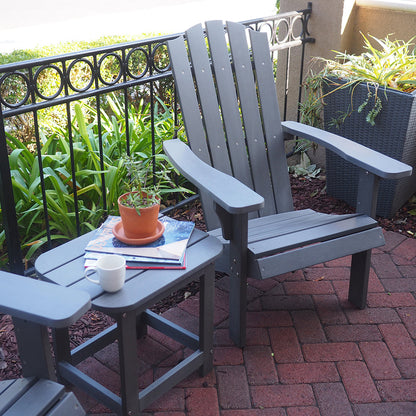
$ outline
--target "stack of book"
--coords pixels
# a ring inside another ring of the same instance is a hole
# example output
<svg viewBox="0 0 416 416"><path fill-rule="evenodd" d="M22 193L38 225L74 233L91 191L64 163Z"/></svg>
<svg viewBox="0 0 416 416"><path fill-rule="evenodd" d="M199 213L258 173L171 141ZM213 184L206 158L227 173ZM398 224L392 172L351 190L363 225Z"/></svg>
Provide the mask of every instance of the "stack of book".
<svg viewBox="0 0 416 416"><path fill-rule="evenodd" d="M112 229L121 219L117 216L109 216L105 222L96 231L94 236L85 248L85 267L90 267L94 265L100 256L107 254L119 254L126 258L126 267L137 269L186 269L186 248L190 237L194 228L194 222L180 221L164 216L160 217L159 220L165 226L165 230L162 236L154 242L144 245L137 246L123 243L114 236Z"/></svg>

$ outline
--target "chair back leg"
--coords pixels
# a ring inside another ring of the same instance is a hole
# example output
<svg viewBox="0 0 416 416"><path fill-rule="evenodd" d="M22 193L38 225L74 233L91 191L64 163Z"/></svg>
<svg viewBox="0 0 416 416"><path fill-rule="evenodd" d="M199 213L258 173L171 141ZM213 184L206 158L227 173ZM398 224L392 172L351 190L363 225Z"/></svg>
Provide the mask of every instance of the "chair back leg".
<svg viewBox="0 0 416 416"><path fill-rule="evenodd" d="M351 268L350 274L349 295L348 297L349 301L359 308L363 310L366 306L366 302L368 289L370 266L371 262L371 250L368 250L352 255Z"/></svg>

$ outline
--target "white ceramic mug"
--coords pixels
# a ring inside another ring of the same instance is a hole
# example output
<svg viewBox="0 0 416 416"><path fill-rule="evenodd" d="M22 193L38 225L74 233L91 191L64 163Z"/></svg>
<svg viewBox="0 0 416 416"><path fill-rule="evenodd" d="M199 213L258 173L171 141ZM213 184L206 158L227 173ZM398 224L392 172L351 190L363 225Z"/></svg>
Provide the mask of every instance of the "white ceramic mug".
<svg viewBox="0 0 416 416"><path fill-rule="evenodd" d="M119 255L104 255L98 259L95 266L87 267L83 275L90 281L101 286L106 292L115 292L119 290L123 287L125 281L126 267L125 259ZM89 276L95 272L98 276L98 280L93 279Z"/></svg>

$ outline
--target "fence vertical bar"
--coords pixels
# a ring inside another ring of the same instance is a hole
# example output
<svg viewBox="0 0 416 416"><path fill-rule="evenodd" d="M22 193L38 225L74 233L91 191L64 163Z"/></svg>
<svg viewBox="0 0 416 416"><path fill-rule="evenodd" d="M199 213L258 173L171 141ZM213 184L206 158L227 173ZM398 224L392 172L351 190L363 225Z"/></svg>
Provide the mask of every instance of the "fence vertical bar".
<svg viewBox="0 0 416 416"><path fill-rule="evenodd" d="M99 149L100 168L102 172L100 175L101 179L101 189L102 193L103 209L106 214L107 212L107 202L106 187L104 169L104 162L103 141L102 134L101 111L101 95L98 93L95 95L97 116L98 127ZM95 53L93 58L94 62L94 67L97 74L98 74L100 70L97 59L97 55ZM95 87L97 91L99 90L99 78L97 75L95 78Z"/></svg>
<svg viewBox="0 0 416 416"><path fill-rule="evenodd" d="M72 182L73 186L74 204L77 234L78 236L81 234L80 229L79 209L78 196L76 184L76 174L74 154L73 141L73 136L71 116L71 109L70 102L66 103L67 122L68 130L68 135L70 152L71 170ZM68 69L64 60L62 63L63 69L63 73L69 76ZM65 93L67 97L69 95L68 82L64 82Z"/></svg>
<svg viewBox="0 0 416 416"><path fill-rule="evenodd" d="M33 113L34 120L35 134L37 150L39 173L41 188L43 202L44 218L46 231L46 235L48 243L48 248L51 249L51 237L49 220L48 211L47 199L46 194L45 180L43 168L41 147L43 146L40 141L39 126L38 119L36 110Z"/></svg>
<svg viewBox="0 0 416 416"><path fill-rule="evenodd" d="M37 111L33 111L33 119L34 123L35 135L37 150L39 173L41 188L43 208L44 220L45 222L46 236L48 243L48 249L52 248L52 244L50 229L47 200L45 182L45 178L43 168L42 154L41 150L40 135L39 128L38 115ZM29 78L32 85L35 85L37 78L35 74L36 81L34 80L33 75L33 68L30 68L29 74ZM32 101L34 104L36 101L36 97L33 87L30 92Z"/></svg>
<svg viewBox="0 0 416 416"><path fill-rule="evenodd" d="M285 77L284 98L284 105L283 116L283 120L286 120L287 118L288 95L289 91L289 80L290 54L291 50L290 48L286 50L286 70Z"/></svg>
<svg viewBox="0 0 416 416"><path fill-rule="evenodd" d="M309 34L307 26L308 25L308 21L312 11L312 2L308 2L308 8L304 12L304 18L302 21L303 25L302 32L302 45L301 54L300 73L299 77L300 81L299 82L298 103L302 103L302 95L303 75L304 71L305 49L306 43L313 43L315 39L308 37ZM298 106L297 115L297 121L301 120L300 119L300 106Z"/></svg>
<svg viewBox="0 0 416 416"><path fill-rule="evenodd" d="M79 237L80 233L79 207L78 196L76 185L76 174L74 154L73 139L73 135L71 119L71 112L70 103L66 103L66 108L68 120L67 127L68 125L68 134L70 153L71 169L71 173L73 186L74 202L74 206L76 222L77 234Z"/></svg>
<svg viewBox="0 0 416 416"><path fill-rule="evenodd" d="M125 120L126 142L126 154L130 156L130 132L129 125L128 104L128 87L124 86L123 90L124 94L124 107L125 115L124 113ZM127 81L127 64L126 60L125 49L122 49L122 61L124 64L122 68L123 78L124 85Z"/></svg>
<svg viewBox="0 0 416 416"><path fill-rule="evenodd" d="M8 253L10 271L19 274L23 275L24 273L18 228L17 218L13 194L13 189L8 154L7 142L4 123L1 106L0 107L0 198L2 210L3 223L5 231Z"/></svg>
<svg viewBox="0 0 416 416"><path fill-rule="evenodd" d="M173 86L174 91L173 98L173 103L174 123L174 131L173 138L177 139L177 133L179 126L179 116L178 111L179 113L178 105L178 101L176 85Z"/></svg>
<svg viewBox="0 0 416 416"><path fill-rule="evenodd" d="M152 162L153 184L156 184L156 167L155 152L156 154L155 145L155 131L154 118L155 120L154 113L154 82L150 80L150 97L151 127L152 147L151 145L152 151ZM149 51L150 63L149 70L150 78L153 74L153 70L155 64L154 59L156 51L156 47L152 50L152 45L149 45Z"/></svg>
<svg viewBox="0 0 416 416"><path fill-rule="evenodd" d="M156 142L155 129L155 119L154 98L154 84L152 81L150 84L150 96L151 118L151 124L152 146L152 161L153 183L156 184L156 159L155 155L156 151L156 145L155 140Z"/></svg>

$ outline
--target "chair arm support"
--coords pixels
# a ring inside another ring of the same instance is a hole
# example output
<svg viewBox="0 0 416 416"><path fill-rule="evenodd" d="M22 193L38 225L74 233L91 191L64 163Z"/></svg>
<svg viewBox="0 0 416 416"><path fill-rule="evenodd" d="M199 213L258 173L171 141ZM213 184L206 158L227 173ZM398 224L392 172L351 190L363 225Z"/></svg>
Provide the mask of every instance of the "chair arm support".
<svg viewBox="0 0 416 416"><path fill-rule="evenodd" d="M260 209L264 204L264 198L242 183L233 177L222 172L210 166L198 158L187 145L178 139L164 141L163 147L166 154L173 165L182 174L191 182L208 193L216 203L228 212L232 214L241 214Z"/></svg>
<svg viewBox="0 0 416 416"><path fill-rule="evenodd" d="M84 313L89 310L91 303L89 293L71 288L62 287L58 285L6 272L0 271L0 313L11 314L9 315L38 324L54 328L60 328L67 327L76 321Z"/></svg>
<svg viewBox="0 0 416 416"><path fill-rule="evenodd" d="M338 135L326 131L293 121L284 121L282 125L284 132L294 136L298 136L309 140L321 145L335 153L351 163L384 179L397 179L412 175L412 167L369 148Z"/></svg>

